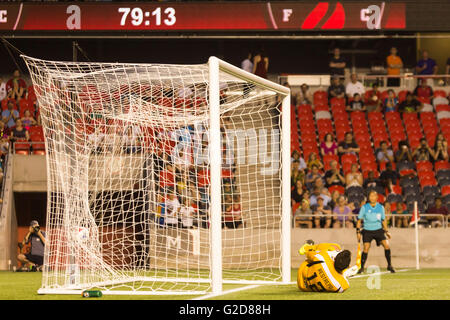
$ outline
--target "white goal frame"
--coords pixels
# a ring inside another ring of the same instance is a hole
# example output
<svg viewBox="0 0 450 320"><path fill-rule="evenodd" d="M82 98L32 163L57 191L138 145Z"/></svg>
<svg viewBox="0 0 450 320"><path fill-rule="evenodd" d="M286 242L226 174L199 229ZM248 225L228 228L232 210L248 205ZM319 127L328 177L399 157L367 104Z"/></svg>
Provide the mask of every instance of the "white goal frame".
<svg viewBox="0 0 450 320"><path fill-rule="evenodd" d="M291 165L290 152L290 124L291 118L290 89L281 85L247 72L216 57L210 57L208 61L209 75L209 112L210 138L209 146L210 180L210 226L209 231L211 242L210 248L211 278L204 281L211 283L211 293L216 295L223 293L223 284L228 283L248 285L249 284L270 285L291 284L291 234L290 169ZM220 72L224 72L249 83L273 92L282 98L281 105L281 156L281 242L281 249L281 281L235 280L224 280L222 273L222 226L221 168L222 158L220 132ZM111 290L103 293L110 295L196 295L205 294L205 292L195 291L136 291ZM80 294L84 289L76 286L72 288L57 289L40 288L37 294ZM149 281L171 281L174 279L153 278ZM124 283L123 279L119 279L110 283ZM128 278L137 281L150 279ZM182 282L189 282L189 279L182 279ZM23 57L27 59L34 60L29 57Z"/></svg>

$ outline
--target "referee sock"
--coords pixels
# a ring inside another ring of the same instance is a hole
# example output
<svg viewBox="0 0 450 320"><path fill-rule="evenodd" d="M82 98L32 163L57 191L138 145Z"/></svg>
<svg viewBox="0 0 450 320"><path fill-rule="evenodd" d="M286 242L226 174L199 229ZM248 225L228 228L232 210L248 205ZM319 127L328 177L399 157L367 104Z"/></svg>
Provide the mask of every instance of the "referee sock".
<svg viewBox="0 0 450 320"><path fill-rule="evenodd" d="M361 257L361 269L363 269L366 261L367 259L368 253L364 252L362 252Z"/></svg>
<svg viewBox="0 0 450 320"><path fill-rule="evenodd" d="M390 249L386 249L388 250L385 250L385 256L389 267L390 265L391 267L391 253Z"/></svg>

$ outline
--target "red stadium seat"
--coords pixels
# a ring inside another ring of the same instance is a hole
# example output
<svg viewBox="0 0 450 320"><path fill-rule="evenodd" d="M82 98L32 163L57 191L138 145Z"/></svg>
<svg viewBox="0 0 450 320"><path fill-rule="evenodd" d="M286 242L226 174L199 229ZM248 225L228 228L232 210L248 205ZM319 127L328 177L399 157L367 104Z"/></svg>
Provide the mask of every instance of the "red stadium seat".
<svg viewBox="0 0 450 320"><path fill-rule="evenodd" d="M338 105L342 106L343 104L345 107L345 99L343 98L337 98L335 97L330 100L330 104L331 106Z"/></svg>
<svg viewBox="0 0 450 320"><path fill-rule="evenodd" d="M441 190L442 194L443 197L444 195L444 197L449 194L450 194L450 185L445 185L447 186L443 186Z"/></svg>
<svg viewBox="0 0 450 320"><path fill-rule="evenodd" d="M322 90L318 90L313 93L313 98L315 104L316 100L318 101L321 100L327 100L328 98L328 93L326 91Z"/></svg>
<svg viewBox="0 0 450 320"><path fill-rule="evenodd" d="M30 150L30 143L22 142L15 142L14 145L15 153L17 154L21 154L28 155Z"/></svg>
<svg viewBox="0 0 450 320"><path fill-rule="evenodd" d="M446 98L447 96L446 92L443 90L435 90L434 93L434 97L442 97Z"/></svg>
<svg viewBox="0 0 450 320"><path fill-rule="evenodd" d="M341 195L345 194L345 188L343 186L335 185L334 186L330 186L328 189L331 195L334 191L338 191Z"/></svg>
<svg viewBox="0 0 450 320"><path fill-rule="evenodd" d="M378 202L382 204L384 204L384 203L386 199L386 197L382 194L379 193L378 196Z"/></svg>
<svg viewBox="0 0 450 320"><path fill-rule="evenodd" d="M407 90L403 90L399 92L398 95L398 99L399 103L400 103L406 99L406 96L408 92Z"/></svg>
<svg viewBox="0 0 450 320"><path fill-rule="evenodd" d="M450 111L450 105L440 104L435 107L436 112L449 111Z"/></svg>
<svg viewBox="0 0 450 320"><path fill-rule="evenodd" d="M366 179L368 178L369 172L373 172L374 173L374 177L377 178L379 177L379 173L378 170L363 170L363 178Z"/></svg>
<svg viewBox="0 0 450 320"><path fill-rule="evenodd" d="M434 167L436 172L440 170L450 169L450 163L448 161L442 160L443 161L439 161L435 162Z"/></svg>
<svg viewBox="0 0 450 320"><path fill-rule="evenodd" d="M356 155L352 154L345 154L341 156L341 162L342 164L347 163L353 164L354 163L358 163L358 159Z"/></svg>
<svg viewBox="0 0 450 320"><path fill-rule="evenodd" d="M429 161L419 161L421 162L416 162L416 168L419 174L422 171L429 171L433 172L433 164Z"/></svg>
<svg viewBox="0 0 450 320"><path fill-rule="evenodd" d="M329 166L329 163L334 160L338 162L339 164L339 157L338 155L334 155L326 154L328 155L324 155L323 158L324 167L327 166Z"/></svg>

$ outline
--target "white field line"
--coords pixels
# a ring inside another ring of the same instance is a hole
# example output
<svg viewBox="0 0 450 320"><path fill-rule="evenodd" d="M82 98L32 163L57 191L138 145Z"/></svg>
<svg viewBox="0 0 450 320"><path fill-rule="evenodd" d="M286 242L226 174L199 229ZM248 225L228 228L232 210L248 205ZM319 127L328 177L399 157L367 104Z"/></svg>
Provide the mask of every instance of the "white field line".
<svg viewBox="0 0 450 320"><path fill-rule="evenodd" d="M351 279L360 278L365 277L378 275L387 274L391 274L391 272L389 271L383 271L385 272L372 273L360 275L356 275L348 278ZM409 271L412 269L403 269L399 270L396 270L396 272L402 272Z"/></svg>
<svg viewBox="0 0 450 320"><path fill-rule="evenodd" d="M216 297L219 296L237 292L245 290L248 290L259 287L261 285L252 285L248 286L232 289L215 294L210 294L196 298L192 299L193 300L203 300Z"/></svg>

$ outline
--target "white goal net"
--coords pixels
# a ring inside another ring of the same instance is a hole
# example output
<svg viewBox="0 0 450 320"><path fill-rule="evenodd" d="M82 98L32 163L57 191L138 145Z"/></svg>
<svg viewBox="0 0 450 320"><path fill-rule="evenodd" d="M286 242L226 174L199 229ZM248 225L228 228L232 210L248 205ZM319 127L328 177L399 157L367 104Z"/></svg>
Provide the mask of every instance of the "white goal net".
<svg viewBox="0 0 450 320"><path fill-rule="evenodd" d="M47 154L48 200L46 226L47 236L41 293L78 293L83 289L97 288L108 294L196 294L222 291L222 283L277 283L290 281L290 249L289 112L282 113L282 106L289 110L289 90L285 88L254 76L215 58L202 65L60 62L25 57L39 104L44 131Z"/></svg>

